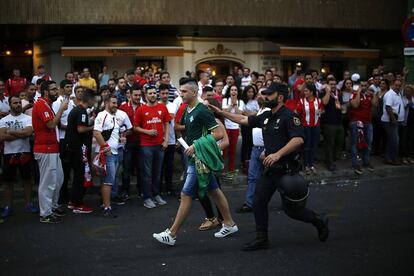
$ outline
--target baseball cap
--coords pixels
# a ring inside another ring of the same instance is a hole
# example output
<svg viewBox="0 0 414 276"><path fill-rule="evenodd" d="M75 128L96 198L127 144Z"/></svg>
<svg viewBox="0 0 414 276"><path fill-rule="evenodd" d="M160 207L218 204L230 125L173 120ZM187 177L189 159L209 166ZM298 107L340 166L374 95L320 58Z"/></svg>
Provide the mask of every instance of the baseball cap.
<svg viewBox="0 0 414 276"><path fill-rule="evenodd" d="M276 92L277 92L281 95L284 95L285 98L287 98L289 93L287 85L274 82L267 88L267 89L261 92L264 95L270 95Z"/></svg>

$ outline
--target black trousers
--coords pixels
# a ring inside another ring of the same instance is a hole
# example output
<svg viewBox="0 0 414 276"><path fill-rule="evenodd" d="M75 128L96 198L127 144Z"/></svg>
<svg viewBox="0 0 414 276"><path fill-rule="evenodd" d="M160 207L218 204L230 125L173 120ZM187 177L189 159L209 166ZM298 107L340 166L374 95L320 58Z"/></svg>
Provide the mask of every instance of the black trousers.
<svg viewBox="0 0 414 276"><path fill-rule="evenodd" d="M199 199L199 201L205 213L206 217L206 218L210 219L215 217L215 216L211 200L210 199L206 193L204 197L205 198ZM216 206L217 212L217 217L221 220L223 220L223 217L219 209ZM215 176L219 187L221 190L221 184L220 186L219 178L216 176Z"/></svg>
<svg viewBox="0 0 414 276"><path fill-rule="evenodd" d="M241 163L243 167L245 165L245 161L250 160L251 151L253 146L252 128L248 126L241 126L242 143L241 152Z"/></svg>
<svg viewBox="0 0 414 276"><path fill-rule="evenodd" d="M73 176L71 192L71 199L72 203L78 205L83 203L83 199L85 191L84 184L85 165L83 161L83 157L81 149L77 151L68 151L68 158L70 167L73 171Z"/></svg>
<svg viewBox="0 0 414 276"><path fill-rule="evenodd" d="M69 200L69 195L68 184L70 176L71 168L69 155L66 149L65 142L64 144L64 139L61 139L59 145L61 162L64 175L64 179L60 192L59 200L59 204L66 204Z"/></svg>
<svg viewBox="0 0 414 276"><path fill-rule="evenodd" d="M168 145L164 152L164 156L162 169L161 178L161 191L164 192L171 192L175 190L172 186L173 173L174 169L174 163L175 145Z"/></svg>
<svg viewBox="0 0 414 276"><path fill-rule="evenodd" d="M264 173L261 178L256 187L253 206L254 213L256 224L256 232L268 232L268 205L273 195L276 191L278 187L278 182L281 178L280 175L273 175L269 176ZM282 200L282 204L284 211L290 218L308 223L311 223L315 225L319 222L319 220L316 213L310 209L306 208L306 200L299 202L292 202L281 196Z"/></svg>
<svg viewBox="0 0 414 276"><path fill-rule="evenodd" d="M131 180L131 176L134 170L136 171L137 187L138 195L141 195L142 191L142 170L143 172L141 160L139 160L140 150L139 141L134 142L127 142L124 150L123 163L122 183L121 192L129 195L130 193Z"/></svg>

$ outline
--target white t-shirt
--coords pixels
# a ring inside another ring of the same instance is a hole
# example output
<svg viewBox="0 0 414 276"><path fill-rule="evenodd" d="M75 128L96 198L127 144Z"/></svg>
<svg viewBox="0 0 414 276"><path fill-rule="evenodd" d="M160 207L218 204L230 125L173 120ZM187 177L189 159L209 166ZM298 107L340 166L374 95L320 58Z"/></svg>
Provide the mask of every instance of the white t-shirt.
<svg viewBox="0 0 414 276"><path fill-rule="evenodd" d="M60 121L61 124L67 126L68 122L68 115L75 105L73 101L71 100L69 100L68 107L62 114ZM57 113L64 99L64 97L63 96L59 96L56 101L55 100L52 104L52 108L55 114ZM64 139L65 135L65 129L59 129L59 137L60 139Z"/></svg>
<svg viewBox="0 0 414 276"><path fill-rule="evenodd" d="M225 125L226 129L239 129L239 124L232 121L228 119L225 119ZM231 102L231 98L229 97L228 99L224 98L222 102L222 107L223 109L227 109L229 106ZM244 110L244 103L242 100L238 100L238 106L239 110ZM230 112L233 113L235 113L235 108L232 108Z"/></svg>
<svg viewBox="0 0 414 276"><path fill-rule="evenodd" d="M0 100L0 112L9 112L10 110L9 104L8 101L8 97L4 97L4 99L2 100Z"/></svg>
<svg viewBox="0 0 414 276"><path fill-rule="evenodd" d="M171 122L170 123L169 136L168 145L175 145L176 143L175 133L174 128L174 119L173 119L169 121ZM174 103L170 102L168 102L166 106L170 114L176 114L176 106Z"/></svg>
<svg viewBox="0 0 414 276"><path fill-rule="evenodd" d="M201 82L199 80L198 85L198 96L200 97L202 96L203 88L208 86L209 87L213 87L209 84L207 84L203 86Z"/></svg>
<svg viewBox="0 0 414 276"><path fill-rule="evenodd" d="M21 130L27 127L32 127L32 118L29 116L22 113L18 116L14 116L10 114L6 116L0 120L0 128L5 128L16 131ZM25 138L22 138L11 141L5 141L4 146L4 154L25 153L30 152L29 136Z"/></svg>
<svg viewBox="0 0 414 276"><path fill-rule="evenodd" d="M253 145L256 146L264 147L263 134L263 132L261 128L253 128L252 131L253 141ZM256 116L257 116L267 111L268 111L272 110L269 108L265 108L259 110Z"/></svg>
<svg viewBox="0 0 414 276"><path fill-rule="evenodd" d="M117 122L116 114L113 115L108 112L105 110L103 111L98 113L94 123L94 130L101 132L105 130L109 130L113 129L111 135L109 139L109 140L105 142L110 146L112 154L118 154L119 137L120 127L118 123ZM99 152L100 146L99 148L99 144L96 149L96 152Z"/></svg>
<svg viewBox="0 0 414 276"><path fill-rule="evenodd" d="M381 118L381 121L386 122L390 122L390 118L388 113L386 110L386 106L390 106L391 107L394 114L398 114L398 118L396 118L398 122L403 122L405 118L405 112L404 105L401 93L397 93L391 89L384 95L383 100L383 114Z"/></svg>
<svg viewBox="0 0 414 276"><path fill-rule="evenodd" d="M132 128L132 124L126 112L123 111L118 109L116 113L116 119L117 123L119 126L119 130L120 134L121 134L128 130ZM119 144L118 147L119 148L123 148L124 146L123 144Z"/></svg>
<svg viewBox="0 0 414 276"><path fill-rule="evenodd" d="M244 107L243 111L248 112L258 112L259 108L259 106L257 100L251 100L247 102L248 103L244 105Z"/></svg>
<svg viewBox="0 0 414 276"><path fill-rule="evenodd" d="M243 90L246 86L250 85L252 80L250 75L246 77L243 77L241 80L241 84L240 88Z"/></svg>

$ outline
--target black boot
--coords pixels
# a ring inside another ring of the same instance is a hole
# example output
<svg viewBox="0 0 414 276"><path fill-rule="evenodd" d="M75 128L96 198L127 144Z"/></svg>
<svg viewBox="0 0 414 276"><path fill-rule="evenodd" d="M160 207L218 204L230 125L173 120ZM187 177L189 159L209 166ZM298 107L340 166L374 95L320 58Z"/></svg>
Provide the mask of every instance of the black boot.
<svg viewBox="0 0 414 276"><path fill-rule="evenodd" d="M267 232L257 232L256 235L256 239L244 245L242 249L244 251L252 251L256 250L265 249L269 248L269 244Z"/></svg>
<svg viewBox="0 0 414 276"><path fill-rule="evenodd" d="M327 217L322 217L318 215L317 216L317 222L313 225L317 228L319 240L322 242L324 242L328 239L329 235L329 226L328 228L329 218Z"/></svg>

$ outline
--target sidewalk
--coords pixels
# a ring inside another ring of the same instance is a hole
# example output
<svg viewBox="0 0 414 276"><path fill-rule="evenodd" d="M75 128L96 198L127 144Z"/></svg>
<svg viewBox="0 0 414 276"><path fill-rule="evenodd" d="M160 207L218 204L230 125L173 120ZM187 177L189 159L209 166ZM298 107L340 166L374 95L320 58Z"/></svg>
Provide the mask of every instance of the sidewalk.
<svg viewBox="0 0 414 276"><path fill-rule="evenodd" d="M371 163L374 168L374 173L364 169L362 175L356 175L351 165L351 161L348 157L346 160L339 160L336 162L337 170L332 172L327 169L322 162L318 162L315 166L318 175L303 176L312 184L318 184L323 185L330 184L334 184L340 181L360 180L384 178L398 176L414 176L414 165L410 165L392 166L383 164L383 159L379 156L370 156ZM226 185L228 186L239 187L247 184L247 176L240 171L233 185Z"/></svg>

